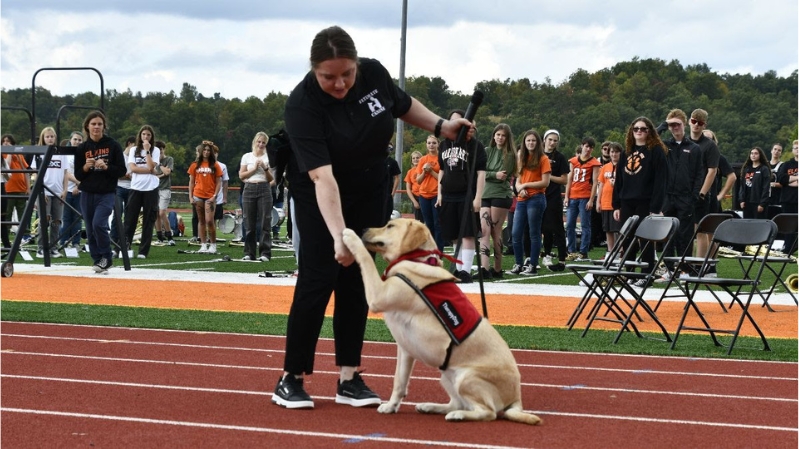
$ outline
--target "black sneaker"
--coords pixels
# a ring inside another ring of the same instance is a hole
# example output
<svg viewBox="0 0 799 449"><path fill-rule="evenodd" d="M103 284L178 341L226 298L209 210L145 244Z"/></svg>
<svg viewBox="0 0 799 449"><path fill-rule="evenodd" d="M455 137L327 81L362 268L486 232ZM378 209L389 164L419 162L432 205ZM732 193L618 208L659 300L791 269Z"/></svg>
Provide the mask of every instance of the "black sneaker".
<svg viewBox="0 0 799 449"><path fill-rule="evenodd" d="M335 403L351 405L355 407L376 406L380 405L381 401L378 395L369 389L364 382L359 372L355 372L353 379L348 381L338 382L337 393Z"/></svg>
<svg viewBox="0 0 799 449"><path fill-rule="evenodd" d="M470 273L463 270L456 270L453 274L454 276L458 278L460 283L471 283L473 282L472 277Z"/></svg>
<svg viewBox="0 0 799 449"><path fill-rule="evenodd" d="M482 274L482 278L485 280L493 279L491 278L493 277L491 272L485 268L480 268L480 270Z"/></svg>
<svg viewBox="0 0 799 449"><path fill-rule="evenodd" d="M497 279L502 279L503 277L503 270L495 270L493 267L489 269L492 278Z"/></svg>
<svg viewBox="0 0 799 449"><path fill-rule="evenodd" d="M101 258L98 262L93 265L93 269L96 273L100 274L104 274L108 272L108 269L112 267L113 263L111 259Z"/></svg>
<svg viewBox="0 0 799 449"><path fill-rule="evenodd" d="M314 404L311 398L305 391L303 387L303 378L296 378L294 375L290 374L284 378L280 378L276 386L275 391L271 399L272 403L276 404L285 408L292 409L303 409L314 408Z"/></svg>
<svg viewBox="0 0 799 449"><path fill-rule="evenodd" d="M548 270L555 272L560 272L565 270L565 264L561 262L558 262L558 263L548 266Z"/></svg>

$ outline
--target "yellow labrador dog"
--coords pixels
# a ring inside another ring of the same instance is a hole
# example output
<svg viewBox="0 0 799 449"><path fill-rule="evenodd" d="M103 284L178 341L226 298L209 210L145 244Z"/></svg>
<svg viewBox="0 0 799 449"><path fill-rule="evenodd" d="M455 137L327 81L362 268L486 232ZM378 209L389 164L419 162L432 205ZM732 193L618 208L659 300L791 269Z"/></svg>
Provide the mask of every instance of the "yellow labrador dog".
<svg viewBox="0 0 799 449"><path fill-rule="evenodd" d="M542 422L537 416L523 411L519 371L508 345L490 324L482 318L454 282L456 278L442 267L441 256L427 227L419 221L407 219L393 219L385 227L368 229L361 240L353 230L346 229L343 234L343 242L353 254L361 269L367 301L372 312L383 313L385 322L397 343L397 362L391 398L377 409L381 413L396 413L407 391L410 376L416 359L441 370L441 384L451 398L448 404L424 403L417 405L417 412L445 414L448 421L491 421L498 417L533 425ZM390 265L381 279L369 250L379 253Z"/></svg>

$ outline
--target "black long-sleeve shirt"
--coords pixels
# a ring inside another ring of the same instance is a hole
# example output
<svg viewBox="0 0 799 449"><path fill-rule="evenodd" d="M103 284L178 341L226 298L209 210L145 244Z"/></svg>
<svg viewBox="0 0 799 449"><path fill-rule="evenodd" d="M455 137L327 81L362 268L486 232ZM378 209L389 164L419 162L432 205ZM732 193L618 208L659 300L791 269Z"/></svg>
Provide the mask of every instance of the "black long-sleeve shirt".
<svg viewBox="0 0 799 449"><path fill-rule="evenodd" d="M125 156L121 147L115 140L107 136L103 136L98 142L88 139L77 147L75 154L75 167L74 176L80 181L79 190L89 193L115 193L118 179L126 174ZM103 159L108 166L107 170L94 170L94 168L87 172L82 169L89 158L97 160Z"/></svg>
<svg viewBox="0 0 799 449"><path fill-rule="evenodd" d="M616 179L613 192L613 206L614 210L620 209L622 201L629 200L649 200L650 204L649 211L654 214L662 212L665 195L666 180L668 171L665 152L660 146L656 146L650 150L644 146L635 146L629 153L623 152L616 170Z"/></svg>

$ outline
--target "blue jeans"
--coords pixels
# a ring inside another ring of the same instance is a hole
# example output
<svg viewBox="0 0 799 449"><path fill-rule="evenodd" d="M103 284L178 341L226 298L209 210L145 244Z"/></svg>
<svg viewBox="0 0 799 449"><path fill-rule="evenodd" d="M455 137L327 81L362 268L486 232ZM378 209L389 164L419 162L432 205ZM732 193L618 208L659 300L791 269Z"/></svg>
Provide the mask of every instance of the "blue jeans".
<svg viewBox="0 0 799 449"><path fill-rule="evenodd" d="M571 199L568 204L567 211L567 216L566 229L568 244L568 253L576 253L576 223L578 215L580 219L582 232L581 236L579 253L584 254L588 254L591 241L591 211L586 209L588 199Z"/></svg>
<svg viewBox="0 0 799 449"><path fill-rule="evenodd" d="M115 201L119 202L121 215L120 222L124 224L124 216L128 201L130 192L130 189L116 186ZM116 224L117 221L115 217L112 221L111 226L110 236L113 241L119 243L119 231ZM130 245L131 241L126 243ZM113 206L112 208L112 214L113 212Z"/></svg>
<svg viewBox="0 0 799 449"><path fill-rule="evenodd" d="M71 192L67 192L66 202L70 207L64 207L62 221L60 245L71 243L75 246L80 246L82 222L80 202L80 193L76 195Z"/></svg>
<svg viewBox="0 0 799 449"><path fill-rule="evenodd" d="M424 223L430 231L434 239L439 250L443 250L444 246L442 238L438 215L438 209L434 206L438 198L435 197L428 199L418 195L417 200L419 201Z"/></svg>
<svg viewBox="0 0 799 449"><path fill-rule="evenodd" d="M525 228L528 228L531 242L531 253L530 251L531 265L535 268L538 264L538 259L542 244L542 227L544 212L546 208L546 199L544 194L536 194L524 201L517 201L514 217L512 235L515 263L520 266L523 264L524 251L523 246Z"/></svg>
<svg viewBox="0 0 799 449"><path fill-rule="evenodd" d="M111 241L109 233L109 218L113 212L116 198L114 193L101 194L97 194L82 192L80 196L80 204L86 224L87 238L89 249L93 262L97 263L102 258L112 259L111 250Z"/></svg>

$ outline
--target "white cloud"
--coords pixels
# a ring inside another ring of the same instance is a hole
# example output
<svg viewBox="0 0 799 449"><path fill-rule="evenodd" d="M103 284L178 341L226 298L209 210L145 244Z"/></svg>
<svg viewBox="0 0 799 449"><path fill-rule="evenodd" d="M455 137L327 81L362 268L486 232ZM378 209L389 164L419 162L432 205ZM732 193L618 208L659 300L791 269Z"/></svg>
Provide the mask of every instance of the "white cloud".
<svg viewBox="0 0 799 449"><path fill-rule="evenodd" d="M225 2L129 0L103 2L46 0L4 0L0 24L0 86L7 89L30 87L32 74L41 67L90 66L102 71L107 89L159 92L179 91L185 81L209 97L217 92L228 98L263 97L272 91L289 92L307 71L310 42L317 31L336 22L352 34L361 55L380 59L396 78L399 74L400 32L400 1L376 3L364 0L342 0L333 5L299 0L278 3L229 0ZM463 0L457 6L441 0L422 2L409 0L406 76L440 76L451 88L468 94L479 81L528 78L535 82L561 82L580 68L593 72L636 57L680 61L684 66L703 63L720 72L761 74L770 69L785 77L797 68L797 5L795 0L777 0L765 6L750 0L736 2L734 6L722 0L666 0L634 7L628 2L614 0L598 3L585 0L564 0L547 4L518 0L503 2L500 8L491 2ZM90 73L50 73L37 76L37 83L58 95L98 90L97 76Z"/></svg>

